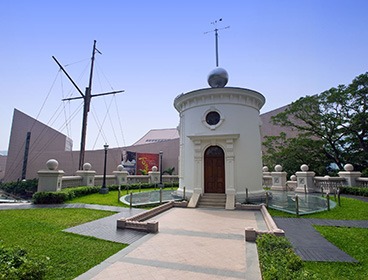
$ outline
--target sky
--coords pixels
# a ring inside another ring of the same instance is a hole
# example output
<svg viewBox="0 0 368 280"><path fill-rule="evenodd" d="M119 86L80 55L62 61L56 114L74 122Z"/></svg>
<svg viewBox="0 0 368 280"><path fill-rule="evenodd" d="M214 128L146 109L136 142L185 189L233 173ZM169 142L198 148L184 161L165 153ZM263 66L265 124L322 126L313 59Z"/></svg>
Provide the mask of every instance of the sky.
<svg viewBox="0 0 368 280"><path fill-rule="evenodd" d="M367 52L368 46L368 0L321 0L207 1L138 1L107 0L71 1L1 0L0 8L0 151L8 148L13 112L15 108L32 117L62 132L73 140L73 150L79 150L82 118L82 100L62 101L63 98L81 96L51 58L55 56L82 91L88 86L89 71L93 42L97 41L97 48L102 54L96 53L93 79L92 94L117 90L125 90L120 94L93 98L88 120L86 149L102 149L105 142L111 147L132 145L151 129L174 128L179 124L179 116L173 105L176 95L207 87L207 74L215 68L215 39L213 30L219 27L219 66L225 68L229 74L228 86L247 88L258 91L265 96L266 102L260 113L267 112L288 104L304 96L317 94L341 84L349 84L356 76L367 72L368 60Z"/></svg>

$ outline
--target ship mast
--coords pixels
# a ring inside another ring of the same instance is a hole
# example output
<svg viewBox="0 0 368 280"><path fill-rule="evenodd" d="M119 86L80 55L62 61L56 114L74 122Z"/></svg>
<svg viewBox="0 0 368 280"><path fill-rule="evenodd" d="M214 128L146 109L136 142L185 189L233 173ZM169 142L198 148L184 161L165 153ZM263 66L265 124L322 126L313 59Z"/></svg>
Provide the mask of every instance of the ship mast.
<svg viewBox="0 0 368 280"><path fill-rule="evenodd" d="M94 40L93 49L91 59L91 66L90 70L89 83L85 90L84 94L66 71L63 66L62 66L53 55L52 57L74 86L80 94L80 97L74 97L70 98L62 99L62 101L66 101L78 99L84 99L83 117L82 124L81 138L80 147L79 164L78 166L79 170L83 169L85 150L86 139L87 127L88 113L90 109L90 105L92 97L114 94L124 92L123 90L96 94L92 94L92 84L94 64L95 56L96 52L102 54L96 47L96 40Z"/></svg>

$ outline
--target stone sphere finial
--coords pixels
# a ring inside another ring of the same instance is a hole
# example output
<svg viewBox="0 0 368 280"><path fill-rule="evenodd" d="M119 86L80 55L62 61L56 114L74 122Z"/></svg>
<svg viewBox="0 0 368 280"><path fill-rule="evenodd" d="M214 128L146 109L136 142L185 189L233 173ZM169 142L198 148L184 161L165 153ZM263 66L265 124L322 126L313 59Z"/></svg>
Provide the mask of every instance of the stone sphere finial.
<svg viewBox="0 0 368 280"><path fill-rule="evenodd" d="M302 165L301 165L300 169L302 170L300 171L307 172L309 169L308 165L304 164Z"/></svg>
<svg viewBox="0 0 368 280"><path fill-rule="evenodd" d="M275 168L276 173L277 172L281 172L282 170L282 166L280 165L276 165Z"/></svg>
<svg viewBox="0 0 368 280"><path fill-rule="evenodd" d="M291 175L290 178L291 181L296 181L297 179L296 175Z"/></svg>
<svg viewBox="0 0 368 280"><path fill-rule="evenodd" d="M87 171L91 170L92 166L90 163L84 163L83 166L83 170Z"/></svg>
<svg viewBox="0 0 368 280"><path fill-rule="evenodd" d="M55 159L50 159L46 162L46 166L48 170L57 170L58 164L59 164L57 160Z"/></svg>
<svg viewBox="0 0 368 280"><path fill-rule="evenodd" d="M153 166L152 168L152 172L157 172L158 169L157 166Z"/></svg>
<svg viewBox="0 0 368 280"><path fill-rule="evenodd" d="M262 169L263 172L268 172L269 170L267 166L264 166Z"/></svg>
<svg viewBox="0 0 368 280"><path fill-rule="evenodd" d="M351 172L352 170L353 172L354 168L352 164L345 164L344 166L344 170L347 171Z"/></svg>
<svg viewBox="0 0 368 280"><path fill-rule="evenodd" d="M124 166L120 164L120 165L117 166L117 171L124 171L125 170Z"/></svg>

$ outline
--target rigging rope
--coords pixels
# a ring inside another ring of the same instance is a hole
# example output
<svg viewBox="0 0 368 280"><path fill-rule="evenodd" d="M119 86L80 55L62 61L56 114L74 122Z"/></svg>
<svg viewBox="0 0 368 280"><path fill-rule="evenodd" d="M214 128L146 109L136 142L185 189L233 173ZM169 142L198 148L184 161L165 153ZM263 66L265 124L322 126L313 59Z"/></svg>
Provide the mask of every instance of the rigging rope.
<svg viewBox="0 0 368 280"><path fill-rule="evenodd" d="M122 137L123 145L121 145L116 134L116 130L114 129L115 125L114 127L110 114L109 117L110 123L113 131L114 137L118 148L119 147L123 152L123 147L126 145L122 126L121 119L119 112L119 109L116 100L116 96L114 93L113 97L115 105L116 112L119 126L119 129ZM105 80L108 84L109 85L111 90L113 91L115 90L107 78L104 72L101 68L99 64L97 63L96 65L100 72L97 72L97 74L99 79L99 75L98 74L101 72Z"/></svg>

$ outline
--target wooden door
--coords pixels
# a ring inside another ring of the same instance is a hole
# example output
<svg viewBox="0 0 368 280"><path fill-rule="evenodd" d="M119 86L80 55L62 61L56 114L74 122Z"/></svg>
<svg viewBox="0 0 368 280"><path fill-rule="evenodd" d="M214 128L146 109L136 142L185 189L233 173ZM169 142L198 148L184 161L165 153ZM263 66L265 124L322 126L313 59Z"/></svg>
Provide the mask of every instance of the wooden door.
<svg viewBox="0 0 368 280"><path fill-rule="evenodd" d="M225 193L225 176L224 157L224 153L222 149L218 146L211 146L205 151L204 160L204 182L205 186L204 189L205 193Z"/></svg>

